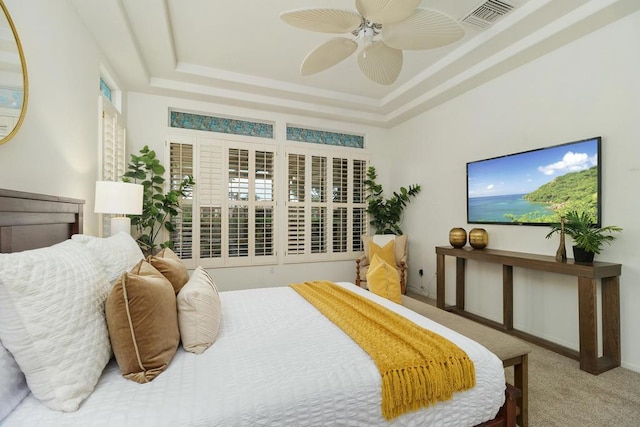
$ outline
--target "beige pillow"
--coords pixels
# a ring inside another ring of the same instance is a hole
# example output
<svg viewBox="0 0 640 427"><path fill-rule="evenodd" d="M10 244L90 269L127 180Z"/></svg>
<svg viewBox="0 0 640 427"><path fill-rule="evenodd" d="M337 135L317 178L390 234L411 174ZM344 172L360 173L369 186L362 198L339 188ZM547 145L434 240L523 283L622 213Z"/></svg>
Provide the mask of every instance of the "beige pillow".
<svg viewBox="0 0 640 427"><path fill-rule="evenodd" d="M400 280L399 274L397 268L380 259L377 255L374 255L371 261L371 264L366 275L368 288L372 292L399 304L402 304Z"/></svg>
<svg viewBox="0 0 640 427"><path fill-rule="evenodd" d="M183 349L198 354L203 352L212 345L216 338L221 320L221 303L217 288L213 280L204 268L198 266L186 285L182 288L177 297L178 320Z"/></svg>
<svg viewBox="0 0 640 427"><path fill-rule="evenodd" d="M396 265L400 265L402 261L406 262L407 252L408 237L407 233L402 235L395 236L395 257Z"/></svg>
<svg viewBox="0 0 640 427"><path fill-rule="evenodd" d="M116 282L106 302L106 317L112 347L119 367L124 377L140 383L145 383L151 381L166 369L176 352L180 338L178 326L175 294L170 282L148 262L142 260L129 272L125 272Z"/></svg>
<svg viewBox="0 0 640 427"><path fill-rule="evenodd" d="M189 279L189 276L186 267L180 258L169 248L164 248L155 255L149 256L146 260L153 266L163 275L167 278L172 285L176 295L182 287L186 284Z"/></svg>

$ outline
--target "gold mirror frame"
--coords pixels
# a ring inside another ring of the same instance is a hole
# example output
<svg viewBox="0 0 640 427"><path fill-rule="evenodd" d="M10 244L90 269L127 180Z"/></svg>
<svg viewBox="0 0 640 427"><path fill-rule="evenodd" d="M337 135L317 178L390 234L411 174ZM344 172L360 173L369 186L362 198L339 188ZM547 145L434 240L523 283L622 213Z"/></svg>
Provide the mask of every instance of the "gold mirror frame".
<svg viewBox="0 0 640 427"><path fill-rule="evenodd" d="M22 105L18 119L13 128L9 133L0 139L0 146L8 141L17 133L23 122L26 112L28 100L28 83L26 63L20 40L17 33L15 26L3 0L0 0L0 6L2 10L13 35L17 50L16 52L20 59L22 74L23 92L22 101Z"/></svg>

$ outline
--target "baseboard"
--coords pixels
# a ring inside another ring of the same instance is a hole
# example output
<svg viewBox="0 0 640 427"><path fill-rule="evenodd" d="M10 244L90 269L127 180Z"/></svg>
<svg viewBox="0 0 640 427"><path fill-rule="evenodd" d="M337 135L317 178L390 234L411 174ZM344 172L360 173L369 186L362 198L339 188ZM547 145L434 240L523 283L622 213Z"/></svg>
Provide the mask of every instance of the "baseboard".
<svg viewBox="0 0 640 427"><path fill-rule="evenodd" d="M631 363L621 362L621 367L635 372L640 373L640 366L636 365Z"/></svg>

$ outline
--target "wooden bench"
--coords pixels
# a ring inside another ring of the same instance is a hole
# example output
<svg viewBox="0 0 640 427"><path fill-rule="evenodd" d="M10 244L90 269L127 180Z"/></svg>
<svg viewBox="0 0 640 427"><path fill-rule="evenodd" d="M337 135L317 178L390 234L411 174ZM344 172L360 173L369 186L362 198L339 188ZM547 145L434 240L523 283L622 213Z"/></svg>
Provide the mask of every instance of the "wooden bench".
<svg viewBox="0 0 640 427"><path fill-rule="evenodd" d="M403 295L403 305L408 308L457 332L468 337L481 344L501 359L505 368L513 366L514 372L514 386L521 391L521 395L517 402L519 411L517 418L518 426L528 427L528 355L531 351L531 347L521 340L517 338L470 320L407 296Z"/></svg>

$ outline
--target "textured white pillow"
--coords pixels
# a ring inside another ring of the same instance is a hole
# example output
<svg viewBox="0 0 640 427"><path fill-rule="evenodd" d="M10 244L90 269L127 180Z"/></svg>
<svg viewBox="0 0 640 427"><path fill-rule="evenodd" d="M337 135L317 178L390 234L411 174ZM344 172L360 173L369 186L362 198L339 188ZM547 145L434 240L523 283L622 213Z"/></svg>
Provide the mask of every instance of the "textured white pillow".
<svg viewBox="0 0 640 427"><path fill-rule="evenodd" d="M83 244L68 240L51 247L9 254L0 254L0 339L7 350L11 352L25 377L32 394L52 410L75 411L83 400L91 393L110 357L111 352L104 311L104 304L111 287L99 262Z"/></svg>
<svg viewBox="0 0 640 427"><path fill-rule="evenodd" d="M122 273L129 270L145 257L134 238L126 232L121 232L113 236L105 238L101 238L87 235L77 234L72 236L72 240L85 244L93 253L102 265L107 275L108 280L113 285Z"/></svg>
<svg viewBox="0 0 640 427"><path fill-rule="evenodd" d="M198 354L203 352L212 345L216 338L221 320L221 303L217 288L213 280L204 268L198 266L189 280L177 295L178 321L182 343L185 350Z"/></svg>
<svg viewBox="0 0 640 427"><path fill-rule="evenodd" d="M0 421L6 417L27 395L29 391L24 375L16 363L13 357L4 347L0 342Z"/></svg>

